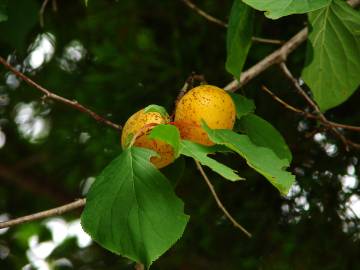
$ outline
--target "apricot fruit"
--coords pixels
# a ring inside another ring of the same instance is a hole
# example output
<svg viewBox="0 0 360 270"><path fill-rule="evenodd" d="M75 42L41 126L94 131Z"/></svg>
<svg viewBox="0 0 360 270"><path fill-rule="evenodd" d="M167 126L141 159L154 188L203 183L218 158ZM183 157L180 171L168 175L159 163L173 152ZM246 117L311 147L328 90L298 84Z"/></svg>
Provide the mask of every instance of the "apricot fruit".
<svg viewBox="0 0 360 270"><path fill-rule="evenodd" d="M207 134L201 126L201 120L204 120L209 127L213 129L232 129L235 123L236 111L235 105L229 94L224 90L215 86L209 85L202 85L192 89L181 98L177 104L175 112L175 124L179 129L182 138L193 141L197 143L210 146L215 144L209 139Z"/></svg>
<svg viewBox="0 0 360 270"><path fill-rule="evenodd" d="M163 116L157 112L144 112L144 109L137 112L130 117L125 124L123 128L121 139L121 143L123 148L127 147L129 143L133 140L133 145L136 146L151 149L158 153L159 157L151 157L150 161L158 168L162 168L168 165L173 162L174 158L174 153L172 147L168 144L162 141L148 138L148 135L153 127L159 124L166 124L170 121L168 116Z"/></svg>

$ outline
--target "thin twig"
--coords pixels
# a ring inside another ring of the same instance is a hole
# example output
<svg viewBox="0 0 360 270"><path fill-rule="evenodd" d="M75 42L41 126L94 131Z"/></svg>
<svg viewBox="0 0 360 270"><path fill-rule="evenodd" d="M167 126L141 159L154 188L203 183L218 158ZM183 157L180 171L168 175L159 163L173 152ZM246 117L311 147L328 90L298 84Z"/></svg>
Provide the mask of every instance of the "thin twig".
<svg viewBox="0 0 360 270"><path fill-rule="evenodd" d="M298 113L305 116L305 117L320 120L318 116L308 112L304 111L289 104L273 93L270 89L265 86L262 86L261 89L269 94L273 99L281 104L286 108L296 113ZM333 121L327 120L327 126L330 125L334 126L339 128L346 129L358 132L360 132L360 127L338 123ZM324 124L323 122L320 123Z"/></svg>
<svg viewBox="0 0 360 270"><path fill-rule="evenodd" d="M233 218L222 203L217 194L212 184L202 167L200 163L196 160L194 160L198 169L203 177L203 178L208 186L217 204L220 209L225 215L232 223L235 227L239 229L244 233L250 238L252 237L251 233L250 233Z"/></svg>
<svg viewBox="0 0 360 270"><path fill-rule="evenodd" d="M272 39L263 38L257 37L252 37L252 41L255 42L268 44L281 45L285 43L285 41L284 40Z"/></svg>
<svg viewBox="0 0 360 270"><path fill-rule="evenodd" d="M28 222L53 216L61 215L72 210L79 208L85 205L87 199L83 198L79 199L74 202L66 204L62 206L29 215L18 218L3 222L0 222L0 229L9 227Z"/></svg>
<svg viewBox="0 0 360 270"><path fill-rule="evenodd" d="M199 81L202 84L206 84L206 81L204 75L198 74L197 75L194 71L186 80L183 86L180 90L174 104L175 105L173 111L171 115L171 119L173 119L174 114L175 116L175 111L178 103L183 96L185 95L188 90L193 88L194 87L194 83L195 81Z"/></svg>
<svg viewBox="0 0 360 270"><path fill-rule="evenodd" d="M285 62L281 62L280 65L279 64L281 70L288 79L292 82L295 87L295 88L297 91L306 101L315 111L318 114L320 118L324 120L326 119L325 117L318 106L308 95L302 88L299 82L292 74L288 68Z"/></svg>
<svg viewBox="0 0 360 270"><path fill-rule="evenodd" d="M308 31L307 28L304 28L288 41L281 47L263 59L253 66L241 73L240 81L236 80L236 79L226 85L224 89L231 92L234 92L264 71L273 65L278 64L284 61L291 52L293 51L301 44L306 40Z"/></svg>
<svg viewBox="0 0 360 270"><path fill-rule="evenodd" d="M298 93L303 97L306 101L314 110L316 114L323 123L327 124L330 130L342 141L344 145L346 150L349 151L349 142L345 137L335 126L331 125L318 106L301 87L299 82L292 74L285 63L286 62L282 62L281 64L280 62L280 68L285 75L293 84Z"/></svg>
<svg viewBox="0 0 360 270"><path fill-rule="evenodd" d="M263 85L261 88L262 90L266 92L275 100L281 104L287 109L299 114L303 115L308 118L312 118L317 119L319 118L317 116L302 110L295 107L289 104L277 96L269 89L265 86Z"/></svg>
<svg viewBox="0 0 360 270"><path fill-rule="evenodd" d="M47 5L49 1L50 0L44 0L42 4L39 12L39 16L40 26L43 27L44 27L44 13Z"/></svg>
<svg viewBox="0 0 360 270"><path fill-rule="evenodd" d="M282 105L287 109L294 112L299 114L307 118L318 120L321 125L325 127L324 128L332 130L336 128L336 127L340 128L344 128L346 127L352 130L357 131L358 127L345 125L330 121L325 118L325 121L318 115L313 114L302 110L295 107L289 104L277 96L269 89L265 86L262 86L261 89L269 94L274 100L278 102ZM342 141L345 142L346 146L350 146L356 149L360 149L360 144L351 141L341 134L343 136Z"/></svg>
<svg viewBox="0 0 360 270"><path fill-rule="evenodd" d="M339 128L346 129L358 132L360 132L360 128L359 126L355 126L343 124L335 122L328 120L328 124L329 122L330 124Z"/></svg>
<svg viewBox="0 0 360 270"><path fill-rule="evenodd" d="M279 64L285 61L289 54L293 52L297 48L307 39L308 31L307 27L305 27L295 35L281 47L273 52L250 68L241 73L240 80L235 79L226 85L224 89L231 92L235 91L244 85L264 71L271 66L275 64ZM360 0L348 0L347 2L350 6L355 7L360 5Z"/></svg>
<svg viewBox="0 0 360 270"><path fill-rule="evenodd" d="M203 10L201 9L192 2L189 0L180 0L183 2L191 9L195 11L198 14L207 20L223 27L227 28L228 26L228 24L221 20L207 13ZM281 40L271 39L256 37L252 37L252 41L255 42L261 43L270 44L280 45L285 43L285 41Z"/></svg>
<svg viewBox="0 0 360 270"><path fill-rule="evenodd" d="M107 125L117 130L121 130L122 128L120 125L116 124L105 118L101 116L79 103L75 100L70 100L56 94L38 84L25 75L9 64L6 60L1 57L0 58L0 63L3 65L12 72L18 77L24 80L29 85L34 87L40 91L44 94L44 98L49 98L69 106L77 110L87 114L91 117L97 121Z"/></svg>
<svg viewBox="0 0 360 270"><path fill-rule="evenodd" d="M219 19L216 18L210 15L201 9L189 0L180 0L183 2L190 8L203 17L209 21L221 26L226 27L227 27L227 24Z"/></svg>

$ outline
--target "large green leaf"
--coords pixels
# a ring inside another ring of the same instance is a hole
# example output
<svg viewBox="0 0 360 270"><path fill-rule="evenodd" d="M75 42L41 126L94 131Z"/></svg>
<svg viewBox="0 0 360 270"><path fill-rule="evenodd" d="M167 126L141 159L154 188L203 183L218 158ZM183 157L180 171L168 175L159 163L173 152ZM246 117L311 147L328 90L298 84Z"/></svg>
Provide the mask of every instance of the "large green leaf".
<svg viewBox="0 0 360 270"><path fill-rule="evenodd" d="M278 19L278 18L292 14L298 14L305 13L319 9L324 7L328 5L332 0L243 0L243 1L257 10L266 11L265 16L272 19Z"/></svg>
<svg viewBox="0 0 360 270"><path fill-rule="evenodd" d="M230 93L231 96L235 104L236 108L236 115L239 120L241 117L250 113L253 113L255 110L255 105L253 100L249 99L244 96L238 94Z"/></svg>
<svg viewBox="0 0 360 270"><path fill-rule="evenodd" d="M151 132L148 136L151 139L158 139L163 141L169 144L173 147L174 152L174 156L176 159L179 155L180 141L180 133L178 129L178 128L173 125L165 124L160 124L153 128Z"/></svg>
<svg viewBox="0 0 360 270"><path fill-rule="evenodd" d="M224 145L236 152L244 158L246 159L247 164L268 179L283 195L287 194L295 179L295 177L285 169L289 166L289 161L286 159L280 159L271 149L259 146L253 143L247 135L241 135L226 129L211 129L203 122L203 127L207 132L211 140L218 144Z"/></svg>
<svg viewBox="0 0 360 270"><path fill-rule="evenodd" d="M106 249L141 263L148 267L156 259L172 246L182 235L189 217L183 213L183 203L175 194L169 182L149 161L150 157L156 154L151 150L142 148L132 147L123 151L121 155L109 164L97 178L87 196L87 202L81 219L83 228L97 242Z"/></svg>
<svg viewBox="0 0 360 270"><path fill-rule="evenodd" d="M360 35L359 31L360 27L360 13L352 8L347 4L339 0L334 0L331 5L327 7L309 14L309 21L311 25L308 42L306 64L302 74L303 79L310 88L313 94L315 99L322 111L332 108L340 104L349 98L360 84Z"/></svg>
<svg viewBox="0 0 360 270"><path fill-rule="evenodd" d="M186 140L182 140L181 145L180 154L191 157L198 161L203 165L208 167L225 178L229 180L234 181L241 180L242 178L236 174L234 170L219 162L207 156L208 155L220 151L224 151L224 148L220 146L215 146L209 147L205 146Z"/></svg>
<svg viewBox="0 0 360 270"><path fill-rule="evenodd" d="M240 75L242 70L249 50L251 45L251 41L253 30L254 12L252 8L245 4L240 0L235 0L231 10L227 33L227 57L225 66L227 71L233 75L236 79L240 80Z"/></svg>
<svg viewBox="0 0 360 270"><path fill-rule="evenodd" d="M239 119L241 129L244 133L248 135L251 141L257 145L269 148L281 159L286 159L291 163L292 155L284 139L280 133L270 123L258 116L254 114L249 114Z"/></svg>

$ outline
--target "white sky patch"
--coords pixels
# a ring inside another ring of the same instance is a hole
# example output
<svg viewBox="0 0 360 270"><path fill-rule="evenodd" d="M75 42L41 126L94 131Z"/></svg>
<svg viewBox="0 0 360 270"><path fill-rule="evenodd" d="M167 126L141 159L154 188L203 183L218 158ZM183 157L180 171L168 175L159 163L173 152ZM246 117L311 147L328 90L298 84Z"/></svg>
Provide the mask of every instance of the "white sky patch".
<svg viewBox="0 0 360 270"><path fill-rule="evenodd" d="M325 134L323 133L319 133L318 131L313 137L314 141L318 143L323 149L329 157L333 157L337 155L338 153L338 149L337 145L329 142L327 142L327 138Z"/></svg>
<svg viewBox="0 0 360 270"><path fill-rule="evenodd" d="M335 144L327 143L323 146L323 147L325 151L328 156L332 157L336 156L336 155L338 152L338 148Z"/></svg>
<svg viewBox="0 0 360 270"><path fill-rule="evenodd" d="M79 136L79 143L83 144L87 142L91 137L91 135L87 132L81 132Z"/></svg>
<svg viewBox="0 0 360 270"><path fill-rule="evenodd" d="M342 184L342 190L345 192L351 192L352 190L353 189L357 187L358 183L358 178L356 174L355 173L355 166L351 164L349 165L348 165L346 170L347 172L348 173L344 175L340 175L339 178Z"/></svg>
<svg viewBox="0 0 360 270"><path fill-rule="evenodd" d="M0 129L0 149L5 145L6 141L6 136L4 132Z"/></svg>
<svg viewBox="0 0 360 270"><path fill-rule="evenodd" d="M298 195L301 191L301 187L296 183L294 183L291 187L287 195L288 198L290 198Z"/></svg>
<svg viewBox="0 0 360 270"><path fill-rule="evenodd" d="M83 180L81 185L82 187L82 195L85 196L88 192L91 186L94 182L96 178L94 177L89 177Z"/></svg>
<svg viewBox="0 0 360 270"><path fill-rule="evenodd" d="M305 210L305 211L309 210L309 203L307 197L307 193L301 189L301 187L296 183L294 184L293 184L287 195L288 198L294 200L296 208L300 210Z"/></svg>
<svg viewBox="0 0 360 270"><path fill-rule="evenodd" d="M65 220L64 220L60 218L53 218L48 221L47 221L45 226L51 231L53 242L58 245L60 244L66 239L68 232L68 226Z"/></svg>
<svg viewBox="0 0 360 270"><path fill-rule="evenodd" d="M85 232L84 232L80 223L80 219L78 219L68 224L69 225L68 236L73 236L77 238L77 243L80 248L84 248L90 245L92 241L90 236Z"/></svg>
<svg viewBox="0 0 360 270"><path fill-rule="evenodd" d="M308 125L307 122L306 122L302 120L300 121L299 122L297 128L298 131L301 132L306 131L308 129Z"/></svg>
<svg viewBox="0 0 360 270"><path fill-rule="evenodd" d="M80 219L77 219L68 223L64 219L55 217L45 220L45 226L51 231L52 239L51 241L45 241L39 243L39 239L38 235L34 235L30 237L28 242L29 248L26 253L30 264L25 265L22 269L25 270L30 269L34 269L30 267L32 266L38 270L48 270L53 269L46 260L53 250L64 242L67 238L74 237L77 239L77 243L80 248L84 248L90 245L92 241L89 235L84 232L82 228L80 223ZM51 263L60 266L72 266L71 262L67 258L63 258Z"/></svg>
<svg viewBox="0 0 360 270"><path fill-rule="evenodd" d="M19 79L13 74L12 73L8 73L6 76L6 80L5 81L7 86L11 89L15 89L19 87L20 83Z"/></svg>
<svg viewBox="0 0 360 270"><path fill-rule="evenodd" d="M326 140L326 136L322 133L316 133L313 138L315 138L313 139L317 142L324 142Z"/></svg>
<svg viewBox="0 0 360 270"><path fill-rule="evenodd" d="M356 176L350 175L343 175L345 176L341 176L341 178L342 188L344 192L348 192L350 191L357 186L358 180Z"/></svg>
<svg viewBox="0 0 360 270"><path fill-rule="evenodd" d="M26 139L32 143L36 143L41 140L47 137L50 131L50 121L44 117L37 115L39 114L35 109L37 104L35 101L30 103L18 103L15 108L15 122L18 126L19 133Z"/></svg>
<svg viewBox="0 0 360 270"><path fill-rule="evenodd" d="M38 35L33 43L31 44L29 49L30 53L28 57L26 58L25 62L32 70L40 68L44 63L49 62L52 58L55 52L55 36L50 33L43 33Z"/></svg>
<svg viewBox="0 0 360 270"><path fill-rule="evenodd" d="M356 194L355 194L351 196L350 197L347 201L346 204L347 209L346 210L346 216L352 218L360 218L360 196Z"/></svg>
<svg viewBox="0 0 360 270"><path fill-rule="evenodd" d="M85 56L87 52L85 48L81 42L77 40L73 40L66 46L64 50L63 55L59 62L60 68L68 72L70 72L74 71L77 67L77 63L81 61Z"/></svg>
<svg viewBox="0 0 360 270"><path fill-rule="evenodd" d="M10 218L10 216L6 213L2 213L4 214L0 214L0 222L4 222L9 220ZM2 228L4 229L0 229L0 235L5 234L8 230L10 228Z"/></svg>
<svg viewBox="0 0 360 270"><path fill-rule="evenodd" d="M349 165L347 168L347 174L350 175L354 175L355 173L355 166L353 165Z"/></svg>

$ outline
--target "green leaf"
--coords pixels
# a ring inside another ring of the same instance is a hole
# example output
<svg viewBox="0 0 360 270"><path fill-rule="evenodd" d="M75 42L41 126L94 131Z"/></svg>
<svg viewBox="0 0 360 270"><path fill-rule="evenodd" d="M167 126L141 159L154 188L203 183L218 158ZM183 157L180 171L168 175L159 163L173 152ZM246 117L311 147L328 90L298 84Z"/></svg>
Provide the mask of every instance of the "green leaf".
<svg viewBox="0 0 360 270"><path fill-rule="evenodd" d="M250 114L245 116L240 119L240 126L243 133L247 134L250 139L254 144L265 147L269 148L281 159L287 159L290 163L292 160L292 155L290 150L281 134L268 122L260 117L254 114Z"/></svg>
<svg viewBox="0 0 360 270"><path fill-rule="evenodd" d="M282 195L286 195L294 181L295 177L285 169L289 166L289 161L285 159L280 159L271 149L259 146L253 143L247 135L241 135L226 129L211 129L203 122L203 127L208 134L211 140L218 144L224 145L236 152L244 158L249 166L261 174L266 178L280 191Z"/></svg>
<svg viewBox="0 0 360 270"><path fill-rule="evenodd" d="M208 167L225 178L231 181L235 181L243 179L236 174L234 170L219 162L207 156L209 154L225 150L220 146L215 146L209 147L205 146L186 140L181 140L181 148L180 150L181 154L189 157L193 158L198 161L203 165Z"/></svg>
<svg viewBox="0 0 360 270"><path fill-rule="evenodd" d="M82 225L85 231L90 234L93 239L105 248L115 253L120 254L133 260L142 263L147 267L174 244L182 235L189 217L183 213L183 203L175 194L168 180L148 160L156 153L151 150L142 148L132 147L125 150L103 170L89 190L86 205L81 218Z"/></svg>
<svg viewBox="0 0 360 270"><path fill-rule="evenodd" d="M178 129L178 128L173 125L164 124L160 124L153 128L151 132L148 136L151 139L158 139L163 141L171 145L174 151L174 156L176 159L179 155L180 141L180 133Z"/></svg>
<svg viewBox="0 0 360 270"><path fill-rule="evenodd" d="M156 112L160 114L161 116L165 117L169 117L169 116L165 108L161 106L153 104L151 104L144 108L144 113L152 112Z"/></svg>
<svg viewBox="0 0 360 270"><path fill-rule="evenodd" d="M5 21L8 19L7 12L7 4L6 2L8 1L2 1L0 4L0 22Z"/></svg>
<svg viewBox="0 0 360 270"><path fill-rule="evenodd" d="M225 66L227 71L233 75L236 79L240 80L240 75L242 70L249 50L251 45L251 41L253 30L254 10L239 0L235 0L232 7L227 31L227 57Z"/></svg>
<svg viewBox="0 0 360 270"><path fill-rule="evenodd" d="M84 0L84 3L87 8L88 5L88 0Z"/></svg>
<svg viewBox="0 0 360 270"><path fill-rule="evenodd" d="M319 9L324 7L330 4L331 0L272 0L242 0L247 4L256 9L262 11L266 11L265 16L271 19L277 19L281 17L293 14L300 14L305 13Z"/></svg>
<svg viewBox="0 0 360 270"><path fill-rule="evenodd" d="M232 98L234 102L236 107L236 112L238 120L239 119L243 116L254 112L255 110L255 105L253 100L249 99L244 96L238 94L230 93L229 93Z"/></svg>
<svg viewBox="0 0 360 270"><path fill-rule="evenodd" d="M360 27L360 13L352 8L343 1L334 0L331 5L327 7L309 14L309 21L312 29L309 34L305 68L303 69L302 76L304 80L311 90L317 103L323 112L342 103L348 99L354 92L360 83L360 35L359 31Z"/></svg>

